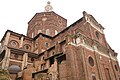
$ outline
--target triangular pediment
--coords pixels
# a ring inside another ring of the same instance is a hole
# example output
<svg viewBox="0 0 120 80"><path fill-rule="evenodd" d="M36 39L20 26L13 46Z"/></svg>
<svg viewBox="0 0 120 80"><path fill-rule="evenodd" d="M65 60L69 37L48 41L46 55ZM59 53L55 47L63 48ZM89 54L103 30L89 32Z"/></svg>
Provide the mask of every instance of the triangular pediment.
<svg viewBox="0 0 120 80"><path fill-rule="evenodd" d="M86 21L92 25L93 26L100 30L103 30L105 28L100 24L99 24L95 18L90 14L88 14L88 13L84 11L83 14L84 17Z"/></svg>

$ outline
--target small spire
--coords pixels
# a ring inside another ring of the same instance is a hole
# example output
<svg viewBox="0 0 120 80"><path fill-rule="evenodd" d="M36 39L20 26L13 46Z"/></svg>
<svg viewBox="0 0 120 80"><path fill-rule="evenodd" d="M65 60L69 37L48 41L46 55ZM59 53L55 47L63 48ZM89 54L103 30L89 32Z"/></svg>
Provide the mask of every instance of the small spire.
<svg viewBox="0 0 120 80"><path fill-rule="evenodd" d="M48 1L46 6L45 7L45 12L49 12L52 11L53 7L50 5L50 1Z"/></svg>

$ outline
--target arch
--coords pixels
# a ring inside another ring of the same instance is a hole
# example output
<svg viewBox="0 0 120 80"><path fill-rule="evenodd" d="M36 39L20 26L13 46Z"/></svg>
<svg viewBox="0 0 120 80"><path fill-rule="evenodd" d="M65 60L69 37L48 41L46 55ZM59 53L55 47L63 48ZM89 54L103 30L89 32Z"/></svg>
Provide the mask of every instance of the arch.
<svg viewBox="0 0 120 80"><path fill-rule="evenodd" d="M10 46L16 48L20 47L19 46L19 43L15 40L11 40L9 43Z"/></svg>
<svg viewBox="0 0 120 80"><path fill-rule="evenodd" d="M31 46L28 44L26 44L22 47L26 50L31 50Z"/></svg>
<svg viewBox="0 0 120 80"><path fill-rule="evenodd" d="M109 68L105 68L105 72L107 80L111 80L111 78Z"/></svg>
<svg viewBox="0 0 120 80"><path fill-rule="evenodd" d="M92 78L92 80L96 80L96 76L95 72L92 72L91 76Z"/></svg>

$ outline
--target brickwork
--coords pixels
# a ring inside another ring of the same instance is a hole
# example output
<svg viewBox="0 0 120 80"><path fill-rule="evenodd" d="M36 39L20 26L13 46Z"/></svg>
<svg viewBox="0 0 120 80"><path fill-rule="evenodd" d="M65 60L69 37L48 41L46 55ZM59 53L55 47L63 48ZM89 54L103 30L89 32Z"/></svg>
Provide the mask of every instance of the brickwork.
<svg viewBox="0 0 120 80"><path fill-rule="evenodd" d="M44 13L45 12L41 13L37 13L29 22L28 24L29 28L28 26L28 32L27 33L29 37L32 37L33 34L34 38L39 32L46 34L46 30L48 29L49 30L47 34L47 35L54 36L55 35L61 31L66 27L67 27L67 24L66 21L67 23L66 19L65 19L53 12L48 12ZM57 31L56 34L55 33L55 29Z"/></svg>
<svg viewBox="0 0 120 80"><path fill-rule="evenodd" d="M104 28L98 23L92 15L88 14L85 12L83 12L83 17L71 25L67 27L67 20L52 11L48 12L36 13L34 17L28 22L28 25L27 36L8 30L1 41L1 46L3 46L3 51L6 51L0 54L0 62L1 66L6 69L13 65L20 67L20 71L19 71L15 74L10 75L13 80L15 80L15 78L22 78L25 80L40 79L49 80L47 79L54 80L119 80L120 78L120 70L119 65L117 59L117 53L112 50L112 49L106 41L105 36L103 32Z"/></svg>

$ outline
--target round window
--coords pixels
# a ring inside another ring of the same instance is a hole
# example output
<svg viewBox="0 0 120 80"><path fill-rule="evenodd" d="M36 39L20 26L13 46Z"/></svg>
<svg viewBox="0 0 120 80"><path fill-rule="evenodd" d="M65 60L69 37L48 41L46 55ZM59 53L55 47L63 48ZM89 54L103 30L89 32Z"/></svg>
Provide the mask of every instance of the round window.
<svg viewBox="0 0 120 80"><path fill-rule="evenodd" d="M29 50L30 50L30 45L26 44L25 46L24 44L24 49Z"/></svg>
<svg viewBox="0 0 120 80"><path fill-rule="evenodd" d="M11 46L13 47L17 47L18 46L17 42L13 40L13 41L10 42Z"/></svg>
<svg viewBox="0 0 120 80"><path fill-rule="evenodd" d="M92 57L90 56L88 59L88 61L91 67L92 66L93 68L94 64L94 61Z"/></svg>
<svg viewBox="0 0 120 80"><path fill-rule="evenodd" d="M29 46L26 46L26 49L29 49Z"/></svg>

